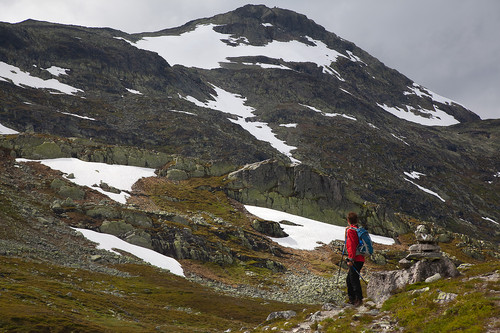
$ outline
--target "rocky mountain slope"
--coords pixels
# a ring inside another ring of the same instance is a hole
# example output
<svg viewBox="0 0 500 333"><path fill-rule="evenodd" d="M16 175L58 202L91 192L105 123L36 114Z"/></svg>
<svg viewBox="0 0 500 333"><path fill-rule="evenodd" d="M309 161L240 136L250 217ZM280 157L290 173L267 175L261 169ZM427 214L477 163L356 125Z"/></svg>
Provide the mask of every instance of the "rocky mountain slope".
<svg viewBox="0 0 500 333"><path fill-rule="evenodd" d="M93 29L31 21L14 24L2 24L2 40L0 58L5 71L18 76L2 75L2 124L16 130L92 139L112 144L129 145L210 161L225 160L235 167L271 158L298 161L346 184L356 206L365 201L371 202L390 212L399 212L435 222L461 232L475 234L497 227L498 215L498 120L480 121L477 115L454 102L441 97L386 66L350 42L344 40L303 16L289 11L261 6L246 6L232 12L191 22L181 27L158 32L130 35L110 29ZM20 74L73 87L73 92L65 93L52 89L34 89L15 82ZM343 212L328 219L327 207L319 207L328 222L340 224ZM423 175L417 180L405 175L414 171ZM309 213L291 206L281 208L304 214ZM196 42L200 37L211 42L203 44ZM61 70L51 75L50 68Z"/></svg>
<svg viewBox="0 0 500 333"><path fill-rule="evenodd" d="M255 328L269 312L286 309L316 311L323 302L341 303L342 289L333 279L340 257L341 243L321 244L313 252L283 247L268 237L285 237L279 224L250 215L243 205L266 207L343 226L348 210L359 211L363 223L372 233L396 239L397 245L377 245L365 271L396 268L412 240L412 231L420 222L430 225L455 263L498 260L500 187L500 120L482 120L470 110L421 86L303 15L282 9L248 5L234 11L157 32L130 34L115 30L69 26L29 20L18 24L0 23L0 207L2 268L1 298L17 308L0 318L0 324L8 328L32 323L45 313L60 319L60 328L104 331L115 325L135 330L186 331ZM64 174L37 163L16 161L16 158L48 159L65 157L86 161L154 168L157 176L142 179L126 192L102 182L89 187L76 185L69 173ZM119 256L98 249L68 226L105 232L180 260L188 280L180 280L145 265L132 255ZM234 304L231 315L207 305L209 299ZM162 306L162 317L173 317L162 326L155 310L166 297L172 303ZM109 192L127 193L126 205L110 199ZM112 296L105 308L89 307L89 303ZM145 304L150 299L151 304L138 311L125 300ZM249 316L263 298L270 304ZM86 318L82 327L71 326L75 318ZM89 270L100 276L85 285ZM94 293L84 302L81 290ZM58 294L50 294L50 285L57 285ZM161 280L171 281L174 286L169 290ZM226 294L258 298L226 298ZM44 328L58 325L44 320ZM49 272L60 269L60 277Z"/></svg>

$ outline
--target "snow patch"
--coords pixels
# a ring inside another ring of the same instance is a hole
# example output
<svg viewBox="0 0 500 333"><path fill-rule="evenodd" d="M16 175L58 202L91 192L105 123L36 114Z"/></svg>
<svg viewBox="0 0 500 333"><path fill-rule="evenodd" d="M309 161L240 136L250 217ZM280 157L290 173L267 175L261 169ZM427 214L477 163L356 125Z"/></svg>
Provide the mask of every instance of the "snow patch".
<svg viewBox="0 0 500 333"><path fill-rule="evenodd" d="M335 117L339 116L352 120L356 121L358 120L354 117L349 115L337 113L326 113L322 111L321 110L311 106L302 104L298 104L304 107L308 108L315 112L320 113L324 116L329 117Z"/></svg>
<svg viewBox="0 0 500 333"><path fill-rule="evenodd" d="M354 53L350 51L346 51L346 52L353 61L362 63L363 64L366 66L368 65L357 56L353 54Z"/></svg>
<svg viewBox="0 0 500 333"><path fill-rule="evenodd" d="M65 69L60 67L54 66L52 66L49 68L44 69L46 70L54 76L67 75L67 71L69 71L69 69Z"/></svg>
<svg viewBox="0 0 500 333"><path fill-rule="evenodd" d="M417 184L411 180L407 178L404 178L404 180L416 186L421 190L438 198L443 202L446 202L440 195L433 191L421 186ZM425 174L413 171L412 173L404 172L404 173L406 176L415 180L420 179L421 176L425 176Z"/></svg>
<svg viewBox="0 0 500 333"><path fill-rule="evenodd" d="M427 97L437 102L450 105L455 104L460 105L460 104L448 98L442 96L429 90L426 88L416 83L413 83L413 86L407 88L411 91L409 92L404 92L405 96L406 95L414 94L420 97Z"/></svg>
<svg viewBox="0 0 500 333"><path fill-rule="evenodd" d="M71 86L64 84L60 82L55 79L44 80L40 78L32 76L30 73L24 72L17 67L8 64L0 61L0 81L11 82L17 86L22 87L29 87L43 89L49 89L54 90L60 93L72 95L79 92L83 92L83 90L75 88Z"/></svg>
<svg viewBox="0 0 500 333"><path fill-rule="evenodd" d="M143 95L141 92L133 89L126 88L127 91L133 94Z"/></svg>
<svg viewBox="0 0 500 333"><path fill-rule="evenodd" d="M411 107L406 105L402 108L398 107L390 107L385 104L381 104L377 103L378 106L384 110L401 119L427 126L448 126L460 123L454 117L441 110L434 104L434 110L420 109L416 110ZM420 113L428 114L430 117L425 117L421 115L411 112L413 110Z"/></svg>
<svg viewBox="0 0 500 333"><path fill-rule="evenodd" d="M256 206L245 205L245 208L252 214L263 219L277 222L288 221L298 224L296 226L280 223L281 227L290 236L283 238L270 238L275 242L283 246L290 247L295 249L312 250L317 247L322 243L327 244L334 240L344 240L345 234L345 227L333 225L307 218L275 210ZM390 238L382 236L370 234L373 242L389 245L394 244L394 240Z"/></svg>
<svg viewBox="0 0 500 333"><path fill-rule="evenodd" d="M17 158L16 162L38 162L55 170L58 170L66 174L72 174L76 177L73 179L67 179L72 182L81 186L87 186L104 194L115 201L125 204L127 199L130 195L124 191L128 192L132 190L132 186L140 179L144 177L156 177L155 169L146 168L122 165L115 165L93 162L88 162L73 158L64 158L37 160L32 160ZM92 185L98 185L103 182L122 191L118 194L107 192L98 187Z"/></svg>
<svg viewBox="0 0 500 333"><path fill-rule="evenodd" d="M340 88L340 90L352 96L355 96L353 94L346 90L342 88Z"/></svg>
<svg viewBox="0 0 500 333"><path fill-rule="evenodd" d="M121 250L131 254L154 266L165 269L178 276L185 277L181 264L176 260L170 257L161 254L150 249L131 244L113 235L101 233L86 229L76 228L71 228L81 233L87 239L98 244L96 248L110 251L116 254L120 255L120 253L114 250Z"/></svg>
<svg viewBox="0 0 500 333"><path fill-rule="evenodd" d="M292 70L292 69L286 66L282 65L270 64L258 62L254 63L247 62L243 62L242 64L248 66L258 66L265 69L275 69L288 70Z"/></svg>
<svg viewBox="0 0 500 333"><path fill-rule="evenodd" d="M57 111L58 112L62 114L63 114L79 118L93 121L97 121L96 120L95 118L85 117L87 116L82 116L78 115L65 112Z"/></svg>
<svg viewBox="0 0 500 333"><path fill-rule="evenodd" d="M497 225L500 225L500 223L488 217L483 217L481 218L487 221L491 222Z"/></svg>
<svg viewBox="0 0 500 333"><path fill-rule="evenodd" d="M281 124L278 126L282 127L291 128L296 128L298 124L296 123L291 123L287 124Z"/></svg>
<svg viewBox="0 0 500 333"><path fill-rule="evenodd" d="M392 133L391 134L392 136L405 144L409 146L410 146L404 139L403 137L400 137Z"/></svg>
<svg viewBox="0 0 500 333"><path fill-rule="evenodd" d="M2 125L1 123L0 126L0 135L5 135L18 134L19 132Z"/></svg>
<svg viewBox="0 0 500 333"><path fill-rule="evenodd" d="M412 173L404 172L404 173L406 176L412 179L420 179L421 176L425 176L425 174L414 171L410 172Z"/></svg>
<svg viewBox="0 0 500 333"><path fill-rule="evenodd" d="M179 113L186 114L190 115L197 116L197 114L191 112L176 110L169 110L169 112Z"/></svg>
<svg viewBox="0 0 500 333"><path fill-rule="evenodd" d="M245 118L253 118L255 109L253 107L245 106L246 98L239 95L228 92L218 87L212 85L217 94L211 96L215 99L204 102L199 101L192 96L182 97L198 106L214 109L223 112L235 115L238 119L227 118L232 122L239 125L259 140L270 143L272 147L288 157L294 163L299 163L301 162L293 157L291 152L296 149L296 147L288 145L283 141L278 139L266 122L249 121Z"/></svg>

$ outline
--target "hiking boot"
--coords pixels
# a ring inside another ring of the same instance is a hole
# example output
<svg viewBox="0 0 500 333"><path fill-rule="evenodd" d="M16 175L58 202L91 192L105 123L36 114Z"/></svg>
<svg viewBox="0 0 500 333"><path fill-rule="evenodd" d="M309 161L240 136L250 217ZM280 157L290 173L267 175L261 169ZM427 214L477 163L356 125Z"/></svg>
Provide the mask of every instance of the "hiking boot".
<svg viewBox="0 0 500 333"><path fill-rule="evenodd" d="M363 302L362 301L361 299L358 299L353 302L355 303L351 303L356 307L357 307L361 306Z"/></svg>

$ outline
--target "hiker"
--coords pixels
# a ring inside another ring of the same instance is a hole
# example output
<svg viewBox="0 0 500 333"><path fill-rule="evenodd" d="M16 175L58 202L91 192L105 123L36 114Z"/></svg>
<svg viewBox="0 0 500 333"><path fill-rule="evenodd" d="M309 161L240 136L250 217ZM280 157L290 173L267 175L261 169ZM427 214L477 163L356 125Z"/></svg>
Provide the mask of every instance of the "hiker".
<svg viewBox="0 0 500 333"><path fill-rule="evenodd" d="M358 227L358 215L354 212L350 212L347 217L348 227L346 228L345 239L345 247L348 255L347 262L349 269L346 280L348 292L349 303L358 306L362 304L363 295L362 294L362 290L360 282L360 272L365 260L364 256L356 253L357 247L359 243L358 235L356 230Z"/></svg>

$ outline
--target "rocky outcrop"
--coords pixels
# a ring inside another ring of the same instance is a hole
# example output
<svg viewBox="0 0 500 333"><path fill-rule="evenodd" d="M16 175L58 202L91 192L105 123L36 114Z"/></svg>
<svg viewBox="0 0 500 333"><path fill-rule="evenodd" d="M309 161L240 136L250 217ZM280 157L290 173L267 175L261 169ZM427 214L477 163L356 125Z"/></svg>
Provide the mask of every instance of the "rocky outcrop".
<svg viewBox="0 0 500 333"><path fill-rule="evenodd" d="M271 237L279 238L288 237L288 234L283 230L278 222L270 221L256 219L252 221L252 226L255 230L264 234Z"/></svg>
<svg viewBox="0 0 500 333"><path fill-rule="evenodd" d="M228 182L225 189L228 196L246 204L270 208L338 225L345 225L345 217L348 211L359 211L361 223L373 233L390 237L394 237L410 230L408 225L400 219L388 208L380 205L364 202L345 189L343 183L306 165L288 165L283 162L274 160L266 160L261 162L247 165L240 169L229 174L226 178Z"/></svg>
<svg viewBox="0 0 500 333"><path fill-rule="evenodd" d="M170 164L169 162L163 169L159 170L158 175L166 177L171 180L183 180L191 178L207 177L212 176L218 177L226 174L238 168L228 161L203 161L199 159L179 156L175 156Z"/></svg>
<svg viewBox="0 0 500 333"><path fill-rule="evenodd" d="M290 166L276 160L268 160L248 165L228 175L229 182L226 186L226 191L229 196L245 204L261 206L334 223L344 221L344 212L349 204L344 195L344 186L337 180L321 173L305 165Z"/></svg>
<svg viewBox="0 0 500 333"><path fill-rule="evenodd" d="M12 136L8 138L0 136L0 146L11 150L12 157L20 157L30 159L42 159L75 157L84 161L136 166L153 168L157 169L162 167L167 163L174 159L171 155L155 151L131 147L101 144L93 142L89 140L73 138L65 139L43 135L24 133L16 136Z"/></svg>
<svg viewBox="0 0 500 333"><path fill-rule="evenodd" d="M377 303L381 304L390 297L393 292L404 287L409 284L425 281L426 279L435 275L438 273L442 277L455 277L461 275L451 260L447 258L441 258L441 259L430 261L425 260L419 261L409 268L402 270L375 272L371 275L367 288L367 296Z"/></svg>

